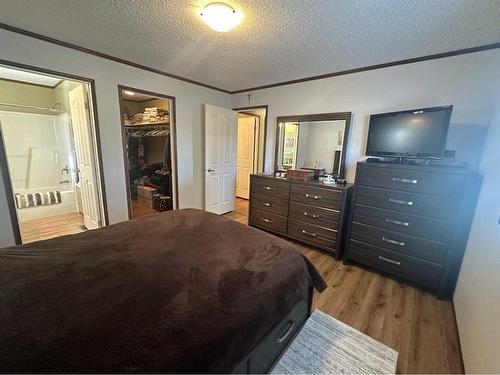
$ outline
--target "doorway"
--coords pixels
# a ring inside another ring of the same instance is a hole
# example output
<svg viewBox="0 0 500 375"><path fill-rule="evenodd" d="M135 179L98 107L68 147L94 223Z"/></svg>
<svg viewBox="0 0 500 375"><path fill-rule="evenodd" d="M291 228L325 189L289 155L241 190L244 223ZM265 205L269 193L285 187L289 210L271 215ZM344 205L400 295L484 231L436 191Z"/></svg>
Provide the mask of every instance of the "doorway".
<svg viewBox="0 0 500 375"><path fill-rule="evenodd" d="M160 212L172 210L178 207L177 188L177 169L175 139L175 97L123 86L118 86L119 95L126 181L128 198L129 219L137 219L142 217L154 215Z"/></svg>
<svg viewBox="0 0 500 375"><path fill-rule="evenodd" d="M238 114L237 162L236 187L236 199L244 199L248 201L250 193L249 189L250 179L250 175L256 173L264 173L265 143L267 124L267 106L262 106L258 107L235 108Z"/></svg>
<svg viewBox="0 0 500 375"><path fill-rule="evenodd" d="M242 215L242 220L246 220L245 212L236 212L248 206L249 193L249 182L251 173L264 173L265 142L267 123L267 105L239 108L232 110L205 104L205 202L204 206L206 211L221 215L230 212Z"/></svg>
<svg viewBox="0 0 500 375"><path fill-rule="evenodd" d="M104 192L100 163L100 153L96 113L94 107L93 80L51 72L13 64L0 66L0 159L16 244L27 243L80 232L101 227L106 224L106 208L103 200Z"/></svg>

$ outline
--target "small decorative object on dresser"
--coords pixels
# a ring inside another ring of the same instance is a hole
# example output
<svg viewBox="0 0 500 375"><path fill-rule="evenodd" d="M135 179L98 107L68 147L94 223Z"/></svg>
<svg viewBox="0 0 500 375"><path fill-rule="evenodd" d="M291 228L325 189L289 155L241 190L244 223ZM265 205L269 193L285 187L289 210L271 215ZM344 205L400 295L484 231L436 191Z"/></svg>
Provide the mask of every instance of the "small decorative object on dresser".
<svg viewBox="0 0 500 375"><path fill-rule="evenodd" d="M469 232L480 184L480 177L467 169L442 166L412 165L359 162L357 168L346 246L346 260L361 263L415 283L437 294L439 298L445 299L452 298Z"/></svg>
<svg viewBox="0 0 500 375"><path fill-rule="evenodd" d="M312 245L335 254L336 259L340 258L344 246L346 221L352 187L352 184L340 185L326 185L318 181L296 181L265 175L251 175L250 184L250 203L249 224L256 227Z"/></svg>
<svg viewBox="0 0 500 375"><path fill-rule="evenodd" d="M312 180L314 176L314 170L302 169L294 170L296 169L291 169L287 171L287 177L289 180L304 181L306 182Z"/></svg>

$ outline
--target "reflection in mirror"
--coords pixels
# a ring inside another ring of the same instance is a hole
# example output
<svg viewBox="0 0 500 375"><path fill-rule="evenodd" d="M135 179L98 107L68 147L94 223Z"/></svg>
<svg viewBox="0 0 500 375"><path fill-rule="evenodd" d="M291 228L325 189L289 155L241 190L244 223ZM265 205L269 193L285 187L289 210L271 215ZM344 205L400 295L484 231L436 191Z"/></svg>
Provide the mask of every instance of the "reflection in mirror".
<svg viewBox="0 0 500 375"><path fill-rule="evenodd" d="M276 166L277 171L285 171L291 169L313 169L324 170L326 174L331 174L335 176L340 176L342 164L344 148L344 134L346 130L346 120L334 120L330 121L305 121L283 122L278 123L277 161Z"/></svg>

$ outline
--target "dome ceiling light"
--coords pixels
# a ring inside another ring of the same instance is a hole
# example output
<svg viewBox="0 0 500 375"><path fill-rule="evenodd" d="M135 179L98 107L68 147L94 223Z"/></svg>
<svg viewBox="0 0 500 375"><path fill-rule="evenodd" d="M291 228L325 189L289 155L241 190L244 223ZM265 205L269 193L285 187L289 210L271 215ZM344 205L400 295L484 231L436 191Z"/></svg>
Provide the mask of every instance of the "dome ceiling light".
<svg viewBox="0 0 500 375"><path fill-rule="evenodd" d="M237 11L229 5L221 2L214 2L208 4L200 11L200 15L203 21L214 30L218 32L226 32L230 30L239 24L243 18L243 15L241 11Z"/></svg>

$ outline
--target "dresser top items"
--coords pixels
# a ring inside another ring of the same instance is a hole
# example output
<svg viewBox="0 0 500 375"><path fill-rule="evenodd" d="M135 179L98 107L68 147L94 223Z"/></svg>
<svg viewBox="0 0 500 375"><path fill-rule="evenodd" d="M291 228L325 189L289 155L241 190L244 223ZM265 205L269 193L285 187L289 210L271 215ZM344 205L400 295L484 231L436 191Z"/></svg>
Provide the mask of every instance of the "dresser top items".
<svg viewBox="0 0 500 375"><path fill-rule="evenodd" d="M272 180L278 182L284 182L292 184L303 185L320 188L328 189L341 190L345 190L350 188L354 185L352 183L340 184L326 184L318 180L302 181L295 180L291 180L286 178L278 177L268 174L252 174L251 176L264 179Z"/></svg>

